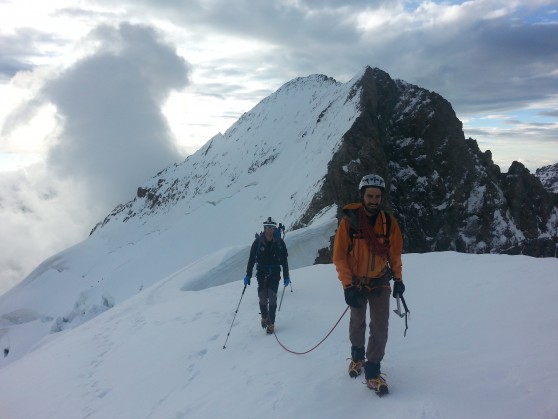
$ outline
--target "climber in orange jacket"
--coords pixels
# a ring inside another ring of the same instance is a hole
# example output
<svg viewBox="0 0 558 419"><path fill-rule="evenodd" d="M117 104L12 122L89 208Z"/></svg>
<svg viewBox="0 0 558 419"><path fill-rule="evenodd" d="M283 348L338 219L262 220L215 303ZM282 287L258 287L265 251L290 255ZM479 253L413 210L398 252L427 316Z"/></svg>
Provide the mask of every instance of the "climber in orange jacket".
<svg viewBox="0 0 558 419"><path fill-rule="evenodd" d="M369 388L380 394L388 392L388 387L384 377L380 370L380 365L385 353L388 335L389 301L391 292L390 279L394 279L393 296L402 295L405 289L402 279L402 262L401 258L403 243L402 235L396 219L391 215L381 210L385 188L383 177L373 174L362 177L359 188L362 203L349 204L343 208L344 215L339 224L334 243L333 261L344 290L345 301L350 307L349 337L351 344L351 361L349 367L349 374L352 378L360 375L364 366L366 383ZM365 350L366 314L368 305L370 309L370 328L368 342Z"/></svg>

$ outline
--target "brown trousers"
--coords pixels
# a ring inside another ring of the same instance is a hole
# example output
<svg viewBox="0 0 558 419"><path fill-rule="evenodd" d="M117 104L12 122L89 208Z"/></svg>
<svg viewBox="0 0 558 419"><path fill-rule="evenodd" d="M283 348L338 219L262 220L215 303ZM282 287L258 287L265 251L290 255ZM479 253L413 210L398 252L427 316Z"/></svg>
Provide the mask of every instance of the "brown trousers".
<svg viewBox="0 0 558 419"><path fill-rule="evenodd" d="M363 303L361 308L350 308L349 337L352 345L359 348L365 347L366 317L367 308L369 307L370 313L369 333L368 344L366 348L366 359L371 362L376 363L380 363L384 357L388 336L389 311L390 297L391 293L389 288L378 288L371 291L363 291L364 296Z"/></svg>

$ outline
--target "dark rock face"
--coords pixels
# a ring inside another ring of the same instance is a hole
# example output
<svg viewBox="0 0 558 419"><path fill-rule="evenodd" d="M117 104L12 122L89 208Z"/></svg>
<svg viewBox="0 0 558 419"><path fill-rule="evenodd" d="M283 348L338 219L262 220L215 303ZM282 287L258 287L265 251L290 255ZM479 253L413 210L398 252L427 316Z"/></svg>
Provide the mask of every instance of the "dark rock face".
<svg viewBox="0 0 558 419"><path fill-rule="evenodd" d="M556 248L556 225L554 221L554 238L552 238L552 230L547 228L549 223L556 214L556 208L558 204L558 194L548 193L538 177L533 176L521 163L513 162L507 174L502 175L502 185L509 207L510 214L517 223L518 228L525 234L525 240L512 246L507 252L511 254L527 254L535 256L555 256Z"/></svg>
<svg viewBox="0 0 558 419"><path fill-rule="evenodd" d="M378 69L367 68L362 78L361 115L345 135L341 146L331 160L322 190L315 196L308 210L299 221L303 226L321 209L333 203L340 209L347 203L359 200L357 188L361 176L376 172L384 177L389 192L384 204L398 219L404 234L404 251L409 252L422 252L452 250L463 252L524 254L534 256L555 256L557 243L558 209L557 195L546 191L539 179L515 161L507 174L502 174L498 166L493 163L490 151L482 153L474 140L464 138L461 122L457 118L450 104L438 94L398 80L392 80L388 74ZM319 260L323 263L326 252L322 252Z"/></svg>
<svg viewBox="0 0 558 419"><path fill-rule="evenodd" d="M362 175L376 173L384 177L387 186L384 207L396 216L404 233L404 252L457 251L461 252L522 254L539 257L556 256L558 250L558 164L538 170L535 177L521 163L513 162L507 174L494 164L490 150L482 153L474 139L465 139L462 126L450 103L438 94L400 80L395 80L382 70L367 67L361 76L344 85L324 76L316 75L291 81L246 114L224 135L216 136L194 155L186 159L179 172L167 168L137 190L137 199L116 208L94 230L116 220L127 222L183 203L186 214L194 200L215 205L214 198L204 198L226 179L228 187L238 190L255 185L260 180L242 177L246 172L253 175L264 167L273 167L282 152L295 143L305 143L300 152L305 161L312 160L316 144L322 137L305 134L320 127L324 135L336 136L335 149L322 161L328 161L326 175L301 199L296 185L287 194L294 204L288 215L291 229L307 226L322 211L335 205L340 218L343 205L361 200L357 189ZM249 164L223 159L229 152L228 143L233 143L251 158ZM333 86L347 86L338 97L328 97L328 104L318 110L316 98ZM273 106L288 97L293 115L305 115L301 120L281 119L283 108ZM276 137L262 142L271 128L275 130L301 132L300 136ZM332 247L318 250L317 263L330 263ZM334 134L323 126L344 126ZM281 120L276 127L267 122ZM348 112L354 117L346 124ZM268 184L264 189L276 187Z"/></svg>
<svg viewBox="0 0 558 419"><path fill-rule="evenodd" d="M558 193L558 163L543 167L536 170L535 174L539 179L546 190L554 193Z"/></svg>

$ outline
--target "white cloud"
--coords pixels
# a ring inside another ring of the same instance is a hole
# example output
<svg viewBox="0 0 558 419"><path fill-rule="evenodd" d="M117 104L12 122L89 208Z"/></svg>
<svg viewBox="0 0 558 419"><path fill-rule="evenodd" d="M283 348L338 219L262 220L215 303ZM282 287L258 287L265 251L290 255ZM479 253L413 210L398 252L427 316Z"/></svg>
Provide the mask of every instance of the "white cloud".
<svg viewBox="0 0 558 419"><path fill-rule="evenodd" d="M47 257L85 238L91 229L90 220L92 209L86 208L82 205L82 190L69 183L58 181L47 174L41 165L36 165L14 172L4 172L0 178L0 216L3 220L0 224L0 269L2 276L0 283L0 294L6 291L24 278L30 271ZM93 214L100 216L98 207Z"/></svg>
<svg viewBox="0 0 558 419"><path fill-rule="evenodd" d="M89 230L115 206L124 200L131 199L137 187L158 171L182 159L171 131L161 109L172 91L184 88L188 82L189 66L185 60L177 55L172 47L162 41L154 30L144 26L123 24L117 27L101 26L92 34L90 40L102 45L95 53L80 60L44 84L40 91L39 101L33 100L13 114L5 128L7 132L24 128L27 118L34 116L41 104L53 103L57 111L56 115L59 125L50 135L45 163L23 172L4 173L0 180L4 198L0 207L2 218L2 237L14 237L10 242L3 240L4 251L0 252L0 266L10 284L20 279L34 264L71 243L86 237Z"/></svg>
<svg viewBox="0 0 558 419"><path fill-rule="evenodd" d="M170 47L160 42L151 28L124 24L117 28L105 26L97 28L93 36L94 40L102 45L99 52L80 61L62 73L58 78L47 83L42 90L45 100L54 103L58 110L62 130L55 143L48 151L48 167L56 174L64 178L70 177L94 190L103 191L103 199L115 206L122 197L130 194L139 183L165 167L180 160L171 131L161 109L172 89L182 89L187 84L188 66Z"/></svg>

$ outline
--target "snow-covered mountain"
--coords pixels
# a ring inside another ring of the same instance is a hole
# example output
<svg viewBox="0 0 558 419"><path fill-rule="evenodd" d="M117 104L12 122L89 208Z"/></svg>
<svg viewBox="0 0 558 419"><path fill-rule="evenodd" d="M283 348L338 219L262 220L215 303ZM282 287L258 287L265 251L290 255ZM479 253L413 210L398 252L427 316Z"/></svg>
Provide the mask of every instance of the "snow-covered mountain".
<svg viewBox="0 0 558 419"><path fill-rule="evenodd" d="M294 80L263 101L252 111L246 114L223 135L218 135L181 164L169 167L138 189L136 200L118 207L95 229L88 239L46 260L16 287L0 297L1 335L9 333L11 344L10 356L0 361L0 365L22 357L43 337L78 326L167 276L218 253L227 263L227 269L223 271L217 263L213 269L210 283L193 281L189 286L198 289L234 281L245 276L247 250L266 217L271 216L290 227L298 220L320 188L333 152L339 147L342 137L357 117L359 96L351 92L360 75L344 85L322 75ZM319 248L327 247L337 225L336 208L332 206L319 212L307 228L288 232L291 269L314 264Z"/></svg>
<svg viewBox="0 0 558 419"><path fill-rule="evenodd" d="M544 192L539 180L515 163L505 175L491 161L490 152L481 153L473 140L464 140L460 122L448 102L435 93L390 77L383 71L366 67L350 81L344 84L322 75L293 79L241 117L227 132L215 136L204 147L181 163L169 167L138 188L136 199L119 206L94 228L88 239L44 261L14 289L0 297L0 318L16 345L0 365L25 355L41 337L75 327L183 268L220 252L224 259L235 258L235 270L212 268L211 286L232 282L243 276L246 250L265 217L272 216L288 226L290 243L290 265L294 269L311 265L317 260L326 263L340 208L357 197L356 186L362 174L374 172L384 175L391 191L387 201L400 220L405 236L405 252L455 250L474 252L504 251L556 256L557 196ZM199 281L188 285L201 290L209 285ZM0 329L0 336L7 334L6 329ZM33 339L26 331L33 328Z"/></svg>
<svg viewBox="0 0 558 419"><path fill-rule="evenodd" d="M479 371L489 371L503 389L513 387L515 402L493 417L512 417L536 405L542 418L556 413L552 389L556 387L557 367L548 351L558 340L551 331L557 317L548 311L536 330L519 323L539 312L540 294L546 311L558 293L553 280L557 259L445 253L419 256L413 252L448 250L477 252L520 251L541 256L555 251L557 207L554 194L546 192L539 181L517 162L503 175L491 161L490 152L481 153L473 140L464 140L460 124L449 104L437 94L389 77L385 72L367 67L346 84L318 74L293 80L267 98L182 163L169 167L138 188L136 198L115 208L84 241L48 258L17 286L0 297L0 343L5 355L0 361L0 413L12 418L139 417L254 417L259 407L272 412L269 416L340 417L347 399L352 407L361 399L345 381L346 329L341 325L332 336L333 345L317 358L294 360L258 328L254 286L248 289L229 352L221 349L241 293L249 247L264 218L271 216L286 224L293 293L285 295L290 310L281 314L286 339L299 348L308 346L345 308L333 265L312 266L317 259L325 263L341 206L356 198L359 176L372 172L382 173L391 189L388 206L396 213L405 232L405 276L421 332L407 353L400 338L393 339L389 370L402 362L406 372L394 372L395 388L404 389L404 381L429 381L442 395L412 396L407 404L395 395L399 417L482 417L482 412L496 413L507 393L477 384ZM328 394L326 407L321 390L307 397L308 379L318 371L326 375L319 386ZM465 392L472 398L486 400L477 407L460 403L465 415L450 409ZM525 294L525 275L534 275L540 286ZM448 313L458 311L463 333L459 334ZM528 348L517 344L517 328L524 334L522 341L537 342ZM277 376L272 363L292 363ZM469 365L448 379L445 372ZM499 348L515 348L502 359ZM250 393L247 406L236 402ZM517 370L517 359L528 360ZM440 299L432 310L432 297ZM466 390L462 383L476 382ZM527 358L523 351L535 348Z"/></svg>
<svg viewBox="0 0 558 419"><path fill-rule="evenodd" d="M473 140L465 140L458 120L448 102L436 94L399 80L393 80L383 71L366 67L349 82L341 83L322 75L298 78L286 84L243 116L224 134L215 136L201 149L182 163L169 167L138 188L135 200L119 206L96 226L88 239L45 261L13 291L0 298L0 314L17 322L30 318L42 318L42 335L79 324L189 264L222 249L246 246L264 217L272 215L302 236L317 235L321 238L321 248L306 247L302 238L298 249L291 250L293 268L307 266L319 259L327 262L327 251L337 223L336 217L342 205L355 199L358 180L363 173L376 172L384 175L391 191L388 202L399 218L405 235L405 251L456 250L474 252L505 251L555 255L557 209L555 196L548 197L537 179L517 162L503 176L492 163L490 152L481 153ZM61 288L74 291L69 301L61 301L54 312L45 309L37 296L58 293ZM215 283L225 283L235 279L227 272ZM21 315L21 307L33 307L34 312ZM166 255L166 264L155 263L162 254Z"/></svg>
<svg viewBox="0 0 558 419"><path fill-rule="evenodd" d="M558 193L558 163L543 167L536 170L535 174L540 180L544 187L551 192Z"/></svg>
<svg viewBox="0 0 558 419"><path fill-rule="evenodd" d="M340 210L344 204L357 199L356 186L363 174L374 172L383 175L390 189L388 205L401 220L407 252L454 250L472 253L500 253L554 256L558 238L558 198L520 163L514 162L505 174L493 163L490 151L481 152L475 140L464 138L461 124L449 103L439 95L400 80L394 80L385 72L367 67L350 81L342 84L324 76L313 76L292 80L247 113L223 135L218 135L182 164L169 168L138 189L136 199L115 209L97 229L120 228L122 223L129 223L132 230L139 223L158 224L150 216L167 212L183 211L192 223L202 220L199 212L220 214L224 206L234 228L229 234L235 234L242 223L255 221L263 213L272 212L288 203L288 209L277 214L291 229L311 225L313 218L330 209ZM255 219L243 210L249 203L259 210Z"/></svg>

